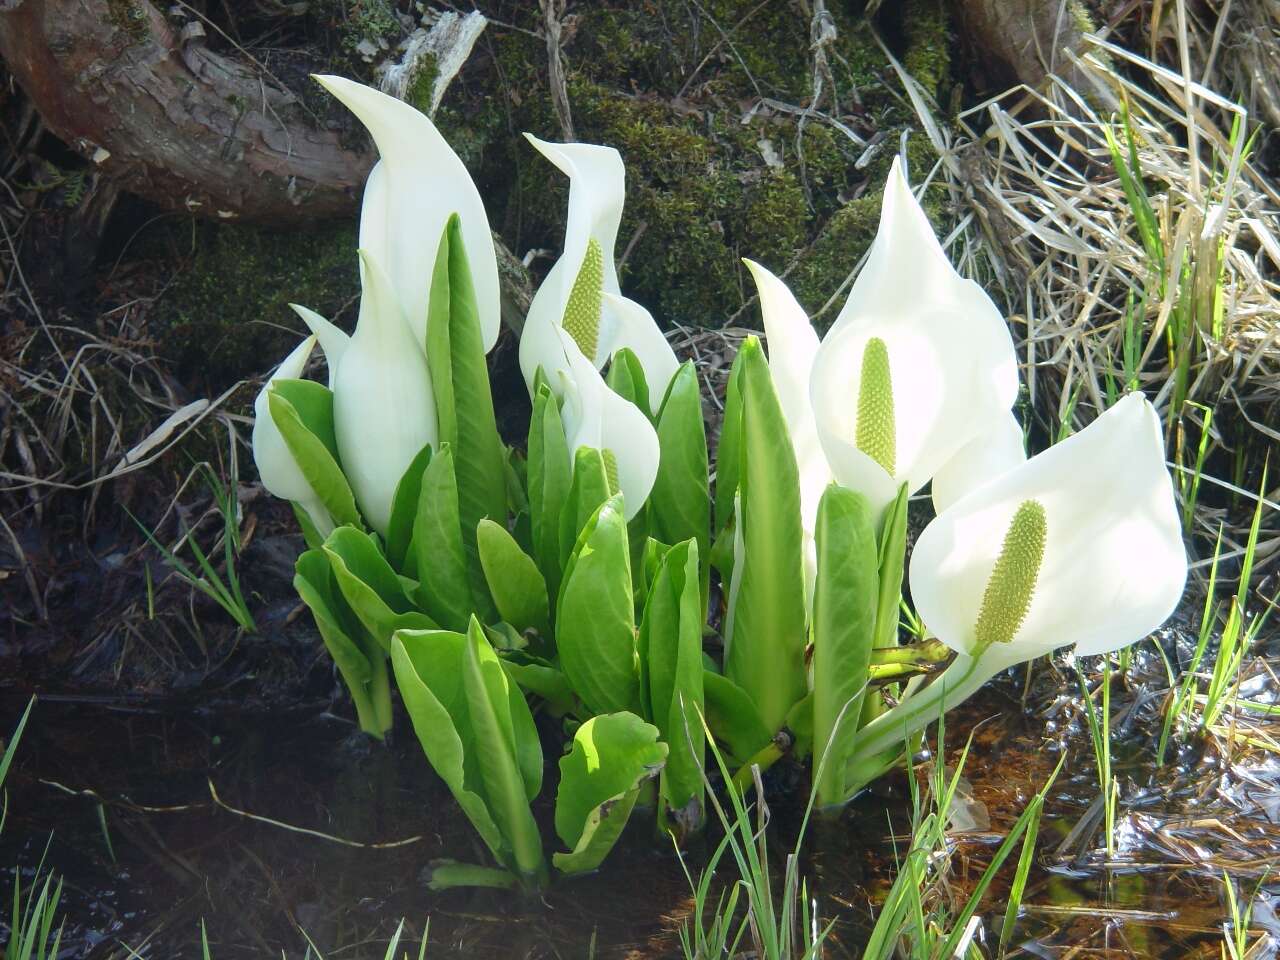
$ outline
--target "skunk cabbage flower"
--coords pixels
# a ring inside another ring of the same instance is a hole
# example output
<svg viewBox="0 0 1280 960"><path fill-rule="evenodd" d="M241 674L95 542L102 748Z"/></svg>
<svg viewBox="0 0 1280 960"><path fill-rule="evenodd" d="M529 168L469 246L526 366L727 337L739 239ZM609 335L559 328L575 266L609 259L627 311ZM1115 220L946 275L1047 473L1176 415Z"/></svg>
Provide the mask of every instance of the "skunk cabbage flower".
<svg viewBox="0 0 1280 960"><path fill-rule="evenodd" d="M561 343L561 361L552 367L559 370L560 387L564 397L562 420L571 458L581 446L600 449L612 487L622 492L627 521L632 519L645 504L656 478L660 454L659 440L653 425L637 407L611 390L591 362L584 356L574 340L567 333L557 332Z"/></svg>
<svg viewBox="0 0 1280 960"><path fill-rule="evenodd" d="M806 593L811 602L816 568L815 529L819 502L832 477L819 437L809 394L811 372L819 347L819 339L802 308L784 282L758 263L744 260L757 286L762 314L770 371L797 461L802 515Z"/></svg>
<svg viewBox="0 0 1280 960"><path fill-rule="evenodd" d="M911 595L925 627L959 655L950 667L921 692L884 714L858 733L857 759L867 763L969 696L989 678L1009 666L1072 644L1081 656L1114 651L1148 635L1175 610L1183 591L1187 565L1172 483L1165 465L1162 433L1156 411L1141 394L1130 394L1085 429L958 499L927 526L915 545L910 564Z"/></svg>
<svg viewBox="0 0 1280 960"><path fill-rule="evenodd" d="M381 157L369 175L362 204L359 244L386 271L391 295L400 303L421 352L425 350L428 294L441 236L449 217L457 212L473 279L485 352L496 343L500 322L499 286L495 251L487 218L478 190L459 158L426 116L410 105L367 86L336 76L315 76L316 80L353 112L371 134Z"/></svg>
<svg viewBox="0 0 1280 960"><path fill-rule="evenodd" d="M940 514L967 493L1025 462L1026 458L1022 426L1011 413L1004 418L996 422L988 432L977 437L962 448L934 474L931 485L931 494L936 513Z"/></svg>
<svg viewBox="0 0 1280 960"><path fill-rule="evenodd" d="M674 353L646 308L621 296L613 254L623 207L625 171L620 155L615 148L586 144L553 144L525 134L532 145L571 179L564 251L547 276L530 305L520 345L520 367L531 390L539 366L554 386L565 359L557 331L568 331L583 354L599 371L618 348L629 347L643 366L650 394L649 406L656 409L679 366Z"/></svg>
<svg viewBox="0 0 1280 960"><path fill-rule="evenodd" d="M952 268L895 159L885 190L879 229L865 265L836 321L821 343L812 371L811 396L820 440L837 481L866 495L875 506L888 505L904 481L914 493L962 448L1008 415L1018 390L1017 362L1011 337L999 310L977 284L960 277Z"/></svg>
<svg viewBox="0 0 1280 960"><path fill-rule="evenodd" d="M328 368L328 386L331 391L335 384L337 367L351 339L349 335L318 313L302 305L291 303L289 305L308 327L324 353Z"/></svg>
<svg viewBox="0 0 1280 960"><path fill-rule="evenodd" d="M335 431L340 459L362 515L376 531L386 537L395 488L409 464L427 443L435 444L438 434L435 400L426 361L388 277L368 251L359 250L362 294L357 325L332 375Z"/></svg>
<svg viewBox="0 0 1280 960"><path fill-rule="evenodd" d="M254 459L264 487L276 497L298 503L306 512L322 536L327 536L335 527L331 516L299 468L269 410L269 392L276 379L300 379L317 339L314 335L306 338L286 357L263 386L255 400L255 420L252 432L252 447Z"/></svg>

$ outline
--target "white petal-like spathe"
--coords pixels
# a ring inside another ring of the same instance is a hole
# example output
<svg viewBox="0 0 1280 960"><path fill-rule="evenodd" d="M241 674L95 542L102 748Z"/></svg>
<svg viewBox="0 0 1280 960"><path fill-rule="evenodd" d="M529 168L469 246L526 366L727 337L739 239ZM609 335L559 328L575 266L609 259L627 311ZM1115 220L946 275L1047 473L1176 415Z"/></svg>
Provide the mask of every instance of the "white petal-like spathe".
<svg viewBox="0 0 1280 960"><path fill-rule="evenodd" d="M315 311L299 304L291 303L289 305L308 327L323 350L328 368L328 385L331 391L335 382L338 365L350 341L350 337L330 321Z"/></svg>
<svg viewBox="0 0 1280 960"><path fill-rule="evenodd" d="M612 351L627 347L634 352L644 372L648 390L648 403L650 410L656 412L664 397L671 380L679 370L679 363L670 345L648 310L638 303L628 298L606 292L603 296L602 313L602 324L612 331Z"/></svg>
<svg viewBox="0 0 1280 960"><path fill-rule="evenodd" d="M295 347L266 382L255 400L255 419L252 434L252 448L255 462L264 487L275 496L299 503L310 517L322 536L327 536L334 528L334 522L297 465L270 413L268 396L272 385L277 379L296 379L301 377L317 339L313 335L306 338Z"/></svg>
<svg viewBox="0 0 1280 960"><path fill-rule="evenodd" d="M1084 655L1116 650L1147 635L1172 613L1181 598L1186 575L1186 559L1171 479L1165 466L1162 434L1157 413L1140 393L1124 398L1085 429L967 495L929 524L917 541L910 561L911 596L925 625L954 651L975 654L975 630L985 591L1014 513L1026 500L1035 500L1044 508L1046 531L1043 559L1026 616L1007 650L991 650L993 657L1027 660L1071 643Z"/></svg>
<svg viewBox="0 0 1280 960"><path fill-rule="evenodd" d="M815 530L818 508L822 495L833 478L818 435L810 394L812 368L819 349L819 339L806 314L784 282L758 263L744 259L758 289L768 354L769 368L792 443L798 467L803 532L806 593L811 604L816 568Z"/></svg>
<svg viewBox="0 0 1280 960"><path fill-rule="evenodd" d="M1017 360L1009 330L998 309L981 288L958 275L950 265L895 161L885 190L880 227L870 255L841 314L821 344L813 369L810 394L824 451L837 482L865 493L876 506L888 505L904 481L914 494L969 441L987 432L1006 417L1018 391ZM856 446L858 400L864 351L872 337L883 341L887 349L892 387L896 447L892 477Z"/></svg>
<svg viewBox="0 0 1280 960"><path fill-rule="evenodd" d="M495 344L500 326L499 282L493 240L481 197L467 170L429 118L410 105L367 86L336 76L316 76L316 80L355 114L372 136L382 159L371 172L362 209L360 243L383 268L413 330L420 349L425 349L427 298L441 237L449 216L457 212L474 283L485 351Z"/></svg>
<svg viewBox="0 0 1280 960"><path fill-rule="evenodd" d="M424 353L415 348L415 340L386 274L367 251L360 250L362 294L358 323L338 366L334 389L334 410L336 437L343 466L363 516L377 532L386 536L394 491L403 473L425 444L436 444L438 432L434 394Z"/></svg>
<svg viewBox="0 0 1280 960"><path fill-rule="evenodd" d="M660 447L656 431L648 419L635 405L613 392L568 334L561 333L566 372L562 369L559 375L564 400L562 418L571 456L583 446L611 452L617 467L618 485L623 495L626 517L629 521L644 505L656 478L660 455Z"/></svg>
<svg viewBox="0 0 1280 960"><path fill-rule="evenodd" d="M895 157L883 191L881 215L876 236L863 267L853 285L847 300L830 330L834 333L868 315L889 314L912 309L928 299L945 302L951 286L966 282L957 275L941 246L926 215L915 198L903 171L900 157Z"/></svg>
<svg viewBox="0 0 1280 960"><path fill-rule="evenodd" d="M521 341L520 358L522 372L531 389L539 365L554 385L561 371L553 366L563 358L552 330L561 326L570 295L592 239L599 245L603 260L603 299L595 352L589 359L600 370L619 348L628 347L635 352L645 371L651 408L658 405L679 365L674 354L650 313L640 305L621 297L614 255L625 195L625 168L616 148L581 143L555 144L525 134L530 143L570 179L568 211L563 252L539 288L530 307Z"/></svg>
<svg viewBox="0 0 1280 960"><path fill-rule="evenodd" d="M936 513L942 513L965 495L1026 461L1023 428L1012 412L989 432L976 438L960 450L934 474L931 486L932 499Z"/></svg>

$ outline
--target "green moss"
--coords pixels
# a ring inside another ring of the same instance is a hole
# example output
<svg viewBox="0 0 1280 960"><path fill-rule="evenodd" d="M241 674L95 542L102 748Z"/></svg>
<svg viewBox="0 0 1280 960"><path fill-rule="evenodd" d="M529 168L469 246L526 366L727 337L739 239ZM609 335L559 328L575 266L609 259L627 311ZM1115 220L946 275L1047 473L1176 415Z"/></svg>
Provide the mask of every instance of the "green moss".
<svg viewBox="0 0 1280 960"><path fill-rule="evenodd" d="M941 84L948 78L950 69L949 37L951 32L948 14L940 0L906 0L903 11L903 23L907 40L907 48L903 61L904 67L929 95L938 96Z"/></svg>
<svg viewBox="0 0 1280 960"><path fill-rule="evenodd" d="M424 54L416 62L407 87L405 100L424 113L430 113L433 90L438 72L438 65L434 55Z"/></svg>
<svg viewBox="0 0 1280 960"><path fill-rule="evenodd" d="M112 24L126 33L134 43L140 43L150 36L146 4L137 0L108 0L108 15Z"/></svg>
<svg viewBox="0 0 1280 960"><path fill-rule="evenodd" d="M194 377L216 390L278 362L296 343L301 325L287 305L299 302L333 318L359 293L355 225L332 226L312 232L277 233L241 225L197 224L196 247L189 265L157 304L158 353L175 364L182 375Z"/></svg>

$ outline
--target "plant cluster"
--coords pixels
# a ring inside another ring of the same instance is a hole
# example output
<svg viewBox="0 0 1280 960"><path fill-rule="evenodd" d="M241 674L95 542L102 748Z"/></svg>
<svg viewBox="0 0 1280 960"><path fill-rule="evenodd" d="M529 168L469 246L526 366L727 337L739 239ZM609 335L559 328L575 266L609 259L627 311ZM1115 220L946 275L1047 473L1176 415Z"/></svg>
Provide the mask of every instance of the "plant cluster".
<svg viewBox="0 0 1280 960"><path fill-rule="evenodd" d="M366 184L360 227L361 309L352 336L305 307L294 308L313 332L281 364L258 397L252 446L265 487L293 503L309 549L298 560L295 584L351 692L362 728L379 737L390 728L393 678L427 757L482 838L498 866L439 864L434 883L540 887L551 874L593 871L609 852L636 806L656 805L659 828L682 841L706 822L706 739L747 774L785 754L813 761L817 808L832 811L901 760L910 738L1007 667L1073 643L1082 654L1116 650L1142 637L1169 616L1182 594L1187 562L1157 414L1141 393L1128 394L1084 430L1028 460L1012 409L1019 371L1006 322L985 292L954 271L895 162L875 243L840 315L821 341L784 282L752 262L770 351L749 337L731 369L712 488L698 377L691 363L680 365L648 310L621 294L614 257L626 175L616 149L529 141L571 181L563 252L534 297L520 339L520 366L534 404L524 454L503 445L496 426L485 355L499 337L498 269L482 200L462 163L426 117L407 104L340 77L317 78L367 126L382 156ZM566 739L555 800L554 828L564 848L547 860L531 806L543 787L543 745L534 710ZM908 499L929 483L936 512L906 561ZM906 575L922 639L902 645L898 623ZM302 377L317 341L328 362L328 386Z"/></svg>

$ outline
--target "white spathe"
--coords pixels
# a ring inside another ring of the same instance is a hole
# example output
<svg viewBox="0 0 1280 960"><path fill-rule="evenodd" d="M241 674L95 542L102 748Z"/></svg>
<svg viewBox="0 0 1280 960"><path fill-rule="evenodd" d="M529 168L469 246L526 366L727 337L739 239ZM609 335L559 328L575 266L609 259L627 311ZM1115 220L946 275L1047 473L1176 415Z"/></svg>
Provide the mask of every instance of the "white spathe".
<svg viewBox="0 0 1280 960"><path fill-rule="evenodd" d="M370 253L362 249L360 255L362 295L356 328L339 360L333 382L335 431L341 462L363 517L379 534L387 535L394 490L412 459L428 444L436 444L438 431L434 394L424 352L415 348L415 336L403 315L401 303L384 271Z"/></svg>
<svg viewBox="0 0 1280 960"><path fill-rule="evenodd" d="M758 263L744 259L758 289L771 376L788 430L797 463L800 489L807 605L811 606L816 570L815 528L819 502L832 477L818 434L809 388L813 364L819 349L819 339L805 312L783 281Z"/></svg>
<svg viewBox="0 0 1280 960"><path fill-rule="evenodd" d="M599 371L619 348L628 347L635 352L645 371L651 409L661 400L678 367L676 356L647 309L621 295L614 254L625 194L625 168L616 148L580 143L554 144L525 134L530 143L570 179L567 221L563 252L539 288L529 308L520 343L520 365L530 390L540 366L554 389L565 358L558 337L571 293L593 239L602 253L602 302L594 354L588 358Z"/></svg>
<svg viewBox="0 0 1280 960"><path fill-rule="evenodd" d="M338 76L318 75L314 78L354 113L371 134L381 158L369 174L362 206L359 243L386 272L394 295L400 302L420 350L425 352L428 294L440 241L449 216L457 212L475 289L485 352L496 343L500 325L499 281L493 240L481 197L463 163L426 116L409 104L369 87Z"/></svg>
<svg viewBox="0 0 1280 960"><path fill-rule="evenodd" d="M1113 651L1144 637L1174 612L1184 589L1187 564L1172 482L1165 464L1163 440L1157 412L1141 394L1129 394L1083 430L965 495L931 522L916 542L910 564L910 591L919 616L932 633L958 653L1012 663L1028 660L1072 643L1082 656ZM987 652L976 648L975 630L986 589L1015 511L1029 499L1043 506L1046 530L1043 557L1026 615L1010 643L993 643Z"/></svg>
<svg viewBox="0 0 1280 960"><path fill-rule="evenodd" d="M954 456L935 472L931 484L931 494L936 514L940 514L964 496L1026 461L1025 445L1022 426L1011 412L1007 417L997 422L988 433L979 436L960 449Z"/></svg>
<svg viewBox="0 0 1280 960"><path fill-rule="evenodd" d="M327 536L334 528L334 522L298 466L269 410L269 393L276 379L297 379L301 377L316 342L316 338L313 334L300 342L281 363L263 386L254 402L255 418L252 434L252 449L255 462L264 487L276 497L298 503L307 513L322 536Z"/></svg>
<svg viewBox="0 0 1280 960"><path fill-rule="evenodd" d="M290 307L308 327L324 353L328 369L328 386L331 391L336 381L337 368L346 349L350 342L350 336L317 312L299 304L289 303Z"/></svg>
<svg viewBox="0 0 1280 960"><path fill-rule="evenodd" d="M616 464L618 485L623 495L626 518L631 520L645 504L656 478L660 455L659 441L653 425L635 405L613 392L568 334L560 332L558 337L562 345L562 360L557 366L563 399L562 420L571 459L579 448L587 447L610 452Z"/></svg>
<svg viewBox="0 0 1280 960"><path fill-rule="evenodd" d="M1003 316L983 290L954 271L895 159L885 188L879 229L867 260L841 312L820 346L813 366L810 393L821 443L837 482L866 494L876 507L887 506L903 482L915 493L965 445L1007 416L1018 392L1018 371L1013 342ZM868 344L874 337L887 346L896 441L893 475L856 446L862 362Z"/></svg>

